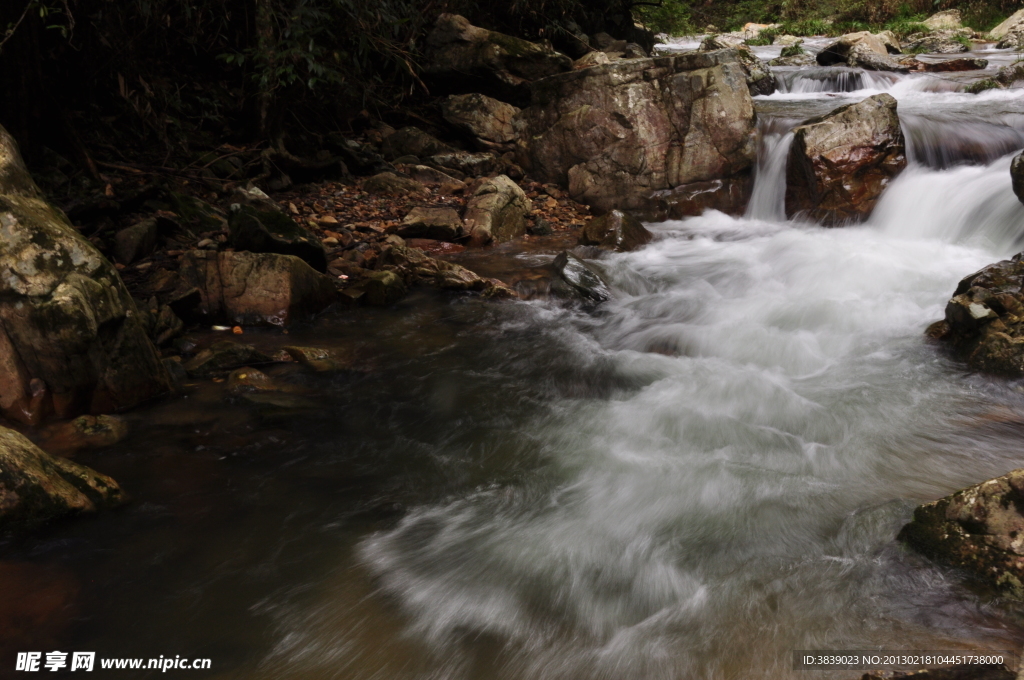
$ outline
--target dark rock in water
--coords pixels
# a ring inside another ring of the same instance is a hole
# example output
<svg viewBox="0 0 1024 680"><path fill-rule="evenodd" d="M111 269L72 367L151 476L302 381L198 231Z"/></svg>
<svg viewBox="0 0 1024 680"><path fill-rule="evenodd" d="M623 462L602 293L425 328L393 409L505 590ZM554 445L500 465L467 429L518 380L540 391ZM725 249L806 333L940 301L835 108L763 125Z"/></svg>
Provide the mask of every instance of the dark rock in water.
<svg viewBox="0 0 1024 680"><path fill-rule="evenodd" d="M901 59L901 63L907 66L913 71L936 72L957 72L977 70L984 70L988 65L988 60L976 58L959 58L946 60L937 62L926 62L919 60L914 57Z"/></svg>
<svg viewBox="0 0 1024 680"><path fill-rule="evenodd" d="M388 306L400 300L408 292L402 277L391 271L376 271L368 276L364 286L368 303L375 306Z"/></svg>
<svg viewBox="0 0 1024 680"><path fill-rule="evenodd" d="M245 367L236 369L230 373L227 379L228 391L235 395L240 395L246 393L275 391L277 388L273 381L266 373L251 367Z"/></svg>
<svg viewBox="0 0 1024 680"><path fill-rule="evenodd" d="M595 303L605 302L613 297L611 292L599 274L583 260L567 251L563 251L555 259L553 264L555 269L563 281L570 287L573 294L585 300Z"/></svg>
<svg viewBox="0 0 1024 680"><path fill-rule="evenodd" d="M0 426L0 534L21 532L62 516L91 513L103 508L116 507L128 499L114 480L89 468L65 459L48 455L19 433Z"/></svg>
<svg viewBox="0 0 1024 680"><path fill-rule="evenodd" d="M1010 259L989 266L963 279L946 305L945 320L949 330L944 339L951 340L956 351L970 366L986 372L1015 376L1024 374L1024 277L1024 252Z"/></svg>
<svg viewBox="0 0 1024 680"><path fill-rule="evenodd" d="M787 165L786 208L787 217L803 214L828 226L864 219L870 214L885 187L906 165L905 144L897 112L897 102L890 94L878 94L857 103L841 107L824 116L806 121L795 129Z"/></svg>
<svg viewBox="0 0 1024 680"><path fill-rule="evenodd" d="M117 261L123 264L131 264L151 254L156 246L158 233L157 219L149 218L118 232L115 236L114 253Z"/></svg>
<svg viewBox="0 0 1024 680"><path fill-rule="evenodd" d="M653 236L637 218L616 209L604 215L593 219L584 227L579 240L580 245L595 245L620 252L633 251L651 242Z"/></svg>
<svg viewBox="0 0 1024 680"><path fill-rule="evenodd" d="M571 198L604 211L615 209L632 211L645 205L655 193L691 183L731 178L747 171L756 160L756 119L743 65L736 50L720 50L712 52L696 52L650 59L622 60L544 79L533 84L534 104L517 115L514 123L519 133L519 162L538 180L568 187Z"/></svg>
<svg viewBox="0 0 1024 680"><path fill-rule="evenodd" d="M1009 596L1019 600L1024 599L1024 484L1024 469L1017 469L1005 475L962 490L937 501L920 506L915 510L913 520L900 531L899 539L930 558L964 569Z"/></svg>
<svg viewBox="0 0 1024 680"><path fill-rule="evenodd" d="M1020 201L1024 204L1024 153L1021 153L1012 160L1011 167L1012 189Z"/></svg>
<svg viewBox="0 0 1024 680"><path fill-rule="evenodd" d="M0 127L0 341L0 415L33 425L51 413L65 419L83 413L112 412L133 406L170 390L169 378L138 317L136 306L113 265L67 221L65 215L45 201L26 169L13 139Z"/></svg>
<svg viewBox="0 0 1024 680"><path fill-rule="evenodd" d="M322 310L337 299L337 290L332 279L315 271L302 260L294 256L269 253L190 251L182 257L179 270L180 280L178 289L170 296L170 305L179 315L215 322L225 322L242 325L267 325L284 326L298 319L309 318Z"/></svg>
<svg viewBox="0 0 1024 680"><path fill-rule="evenodd" d="M220 340L209 346L183 365L190 377L208 378L232 369L253 364L264 364L273 362L273 358L261 352L251 345L241 344L226 340Z"/></svg>
<svg viewBox="0 0 1024 680"><path fill-rule="evenodd" d="M433 155L453 151L452 147L420 129L410 125L395 132L385 138L382 145L382 153L389 160L395 160L405 156L411 156L422 158Z"/></svg>
<svg viewBox="0 0 1024 680"><path fill-rule="evenodd" d="M98 416L84 415L62 424L48 426L43 430L40 445L45 451L53 455L70 456L80 450L89 449L106 448L123 440L128 434L128 423L123 419L115 416L103 415Z"/></svg>
<svg viewBox="0 0 1024 680"><path fill-rule="evenodd" d="M716 210L731 215L742 215L748 205L753 189L753 177L747 173L742 173L737 177L684 184L669 190L654 193L643 204L632 212L646 221L655 222L701 215L708 210Z"/></svg>
<svg viewBox="0 0 1024 680"><path fill-rule="evenodd" d="M353 364L352 356L343 356L337 352L314 347L288 346L283 348L296 362L316 372L332 372L350 369Z"/></svg>
<svg viewBox="0 0 1024 680"><path fill-rule="evenodd" d="M455 241L463 236L464 230L462 219L454 209L445 207L416 207L404 218L398 230L398 234L404 238L423 238L444 241Z"/></svg>
<svg viewBox="0 0 1024 680"><path fill-rule="evenodd" d="M441 14L426 41L427 60L424 73L433 90L440 93L479 92L513 103L529 103L528 84L532 81L572 70L572 59L545 46L471 25L464 17L452 14Z"/></svg>
<svg viewBox="0 0 1024 680"><path fill-rule="evenodd" d="M229 220L229 243L237 250L258 253L275 253L297 256L319 272L326 272L327 256L323 246L311 232L295 223L288 215L276 210L260 210L247 206L240 206L237 210L233 210Z"/></svg>

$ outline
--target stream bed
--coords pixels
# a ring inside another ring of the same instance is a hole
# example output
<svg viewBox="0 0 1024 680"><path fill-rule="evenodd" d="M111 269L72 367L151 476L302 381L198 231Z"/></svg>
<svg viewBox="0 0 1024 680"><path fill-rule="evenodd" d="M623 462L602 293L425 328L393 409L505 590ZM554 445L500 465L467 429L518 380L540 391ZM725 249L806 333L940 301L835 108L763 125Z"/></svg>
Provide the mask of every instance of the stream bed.
<svg viewBox="0 0 1024 680"><path fill-rule="evenodd" d="M25 607L30 632L7 631L11 650L83 650L109 657L211 657L213 670L188 677L290 679L584 680L634 678L794 678L793 649L1006 650L1024 645L1022 612L953 572L905 550L894 538L917 504L1024 465L1024 383L974 374L924 336L962 277L1024 249L1024 208L1010 191L1009 155L1024 147L1024 90L958 93L963 74L892 75L812 68L778 70L780 93L755 99L763 135L753 200L744 218L717 213L649 226L657 240L639 251L596 260L616 297L591 312L542 298L503 304L418 290L391 309L344 309L288 333L247 331L245 340L266 348L301 343L356 351L358 371L312 375L289 365L272 369L275 378L293 386L294 399L256 404L229 396L222 384L205 383L183 397L129 413L133 434L115 448L75 458L119 480L136 501L123 510L53 527L30 541L0 545L0 570L9 607ZM789 131L797 122L882 91L897 97L911 161L864 225L833 230L785 219L782 200ZM537 246L465 254L461 262L482 273L545 267L566 244L554 240ZM814 677L855 678L859 671L814 673ZM989 50L993 70L1013 55Z"/></svg>

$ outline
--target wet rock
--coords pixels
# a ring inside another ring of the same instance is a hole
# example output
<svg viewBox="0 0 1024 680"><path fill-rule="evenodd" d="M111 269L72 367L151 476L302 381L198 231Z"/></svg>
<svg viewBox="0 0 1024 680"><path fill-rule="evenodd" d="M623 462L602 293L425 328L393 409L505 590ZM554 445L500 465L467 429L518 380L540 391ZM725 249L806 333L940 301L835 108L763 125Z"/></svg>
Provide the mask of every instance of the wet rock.
<svg viewBox="0 0 1024 680"><path fill-rule="evenodd" d="M937 501L920 506L914 512L913 520L902 529L898 538L928 557L964 569L1014 599L1024 599L1024 469L1017 469L1005 475L962 490Z"/></svg>
<svg viewBox="0 0 1024 680"><path fill-rule="evenodd" d="M481 147L487 149L508 145L516 139L516 133L512 126L512 119L521 109L481 94L450 95L441 107L445 120L473 136Z"/></svg>
<svg viewBox="0 0 1024 680"><path fill-rule="evenodd" d="M184 367L190 377L197 378L206 378L213 377L229 370L244 366L270 363L274 360L269 356L258 350L252 345L236 343L228 340L220 340L202 350L194 357L185 363Z"/></svg>
<svg viewBox="0 0 1024 680"><path fill-rule="evenodd" d="M989 34L994 40L1000 40L1012 32L1019 32L1024 31L1024 7L1014 13L990 31Z"/></svg>
<svg viewBox="0 0 1024 680"><path fill-rule="evenodd" d="M824 116L806 121L795 129L787 166L786 211L788 216L803 214L828 226L864 219L870 213L888 182L906 167L905 144L898 117L896 100L888 94L878 94L855 104L843 106Z"/></svg>
<svg viewBox="0 0 1024 680"><path fill-rule="evenodd" d="M363 181L363 187L367 192L374 193L398 195L427 193L426 187L417 181L388 172L384 172L373 176Z"/></svg>
<svg viewBox="0 0 1024 680"><path fill-rule="evenodd" d="M269 253L191 251L182 256L179 272L180 281L178 290L172 295L171 306L180 314L213 322L224 322L236 325L267 325L284 326L295 320L308 318L321 311L335 300L337 295L333 280L317 272L298 257Z"/></svg>
<svg viewBox="0 0 1024 680"><path fill-rule="evenodd" d="M251 367L237 368L229 374L227 380L227 386L230 393L236 395L255 392L267 392L276 391L277 387L274 382L266 373Z"/></svg>
<svg viewBox="0 0 1024 680"><path fill-rule="evenodd" d="M454 241L462 237L464 233L463 222L460 216L454 209L445 207L416 207L403 220L398 230L398 234L404 238L423 238L444 241Z"/></svg>
<svg viewBox="0 0 1024 680"><path fill-rule="evenodd" d="M100 509L115 507L128 500L114 480L91 469L68 460L47 454L17 432L0 427L0 534L20 532L61 517L94 512Z"/></svg>
<svg viewBox="0 0 1024 680"><path fill-rule="evenodd" d="M816 57L817 63L823 66L827 66L846 63L851 52L855 46L863 46L862 53L869 52L883 57L888 55L888 51L883 41L873 34L867 31L863 31L844 35L823 48Z"/></svg>
<svg viewBox="0 0 1024 680"><path fill-rule="evenodd" d="M912 52L919 52L939 54L952 54L966 52L970 49L963 38L971 38L972 32L968 29L960 29L958 30L941 30L926 34L916 34L909 36L904 44L905 51Z"/></svg>
<svg viewBox="0 0 1024 680"><path fill-rule="evenodd" d="M1022 203L1024 203L1024 152L1015 157L1011 163L1011 173L1012 187L1015 194Z"/></svg>
<svg viewBox="0 0 1024 680"><path fill-rule="evenodd" d="M497 299L515 297L515 293L501 282L493 279L486 279L459 265L430 257L418 249L396 245L388 247L382 254L382 262L411 284L422 284L448 290L481 292L484 297Z"/></svg>
<svg viewBox="0 0 1024 680"><path fill-rule="evenodd" d="M388 306L398 301L406 295L407 289L403 280L399 275L391 271L377 271L370 274L364 284L367 302L375 306Z"/></svg>
<svg viewBox="0 0 1024 680"><path fill-rule="evenodd" d="M98 416L84 415L62 424L49 426L42 431L40 447L52 455L70 456L81 450L105 448L116 444L124 439L128 433L128 423L123 419L115 416L103 415Z"/></svg>
<svg viewBox="0 0 1024 680"><path fill-rule="evenodd" d="M934 72L956 72L976 70L982 70L987 68L989 62L985 59L971 58L963 58L949 59L938 62L924 62L919 60L914 57L908 57L900 60L903 65L908 67L911 71Z"/></svg>
<svg viewBox="0 0 1024 680"><path fill-rule="evenodd" d="M519 161L538 180L569 187L570 198L605 211L613 209L632 210L646 203L654 193L693 182L727 178L746 172L755 161L757 134L753 107L739 55L734 49L711 52L696 52L644 60L628 60L548 78L533 85L534 104L516 117L515 124L520 133Z"/></svg>
<svg viewBox="0 0 1024 680"><path fill-rule="evenodd" d="M504 242L522 235L526 232L526 217L533 209L532 203L520 187L506 176L502 175L481 183L467 203L464 216L464 224L473 245L485 245L493 241Z"/></svg>
<svg viewBox="0 0 1024 680"><path fill-rule="evenodd" d="M655 222L701 215L708 210L715 210L732 215L742 215L748 205L753 189L753 177L745 173L737 177L727 179L688 183L665 191L655 192L638 208L632 211L637 217L646 221Z"/></svg>
<svg viewBox="0 0 1024 680"><path fill-rule="evenodd" d="M956 9L941 11L929 17L922 22L928 29L932 31L954 29L962 28L960 11Z"/></svg>
<svg viewBox="0 0 1024 680"><path fill-rule="evenodd" d="M389 160L395 161L404 156L412 156L420 158L451 151L451 147L433 136L414 126L409 126L395 132L384 139L382 145L382 154Z"/></svg>
<svg viewBox="0 0 1024 680"><path fill-rule="evenodd" d="M83 413L103 413L127 408L170 390L169 379L154 347L138 319L137 308L114 267L72 227L63 214L46 202L25 168L13 139L0 127L0 414L14 420L34 424L50 413L65 419Z"/></svg>
<svg viewBox="0 0 1024 680"><path fill-rule="evenodd" d="M747 83L751 96L774 94L776 88L776 79L769 66L755 55L746 45L735 48L740 62L744 69ZM712 51L720 49L727 49L725 41L720 40L721 36L710 36L701 43L700 51Z"/></svg>
<svg viewBox="0 0 1024 680"><path fill-rule="evenodd" d="M572 62L570 58L547 47L471 25L463 16L442 13L427 38L425 76L437 92L478 92L512 103L526 102L529 98L528 82L571 70Z"/></svg>
<svg viewBox="0 0 1024 680"><path fill-rule="evenodd" d="M600 274L583 260L567 251L563 251L556 258L553 264L556 271L570 290L573 295L592 303L600 303L611 299L612 295L610 290L601 278Z"/></svg>
<svg viewBox="0 0 1024 680"><path fill-rule="evenodd" d="M579 240L580 245L595 245L603 248L622 252L633 251L651 242L653 235L634 217L617 210L613 210L602 216L593 219L584 227Z"/></svg>
<svg viewBox="0 0 1024 680"><path fill-rule="evenodd" d="M866 70L901 72L907 72L908 68L900 62L887 54L878 54L864 44L857 44L852 47L847 56L847 65L854 68L862 68Z"/></svg>
<svg viewBox="0 0 1024 680"><path fill-rule="evenodd" d="M949 330L944 339L951 341L956 352L971 366L983 371L1014 376L1024 374L1024 270L1023 253L989 266L963 279L946 305L945 320Z"/></svg>
<svg viewBox="0 0 1024 680"><path fill-rule="evenodd" d="M289 346L283 348L293 359L305 367L317 372L333 372L351 369L353 362L350 356L343 356L336 352L320 348L311 347Z"/></svg>
<svg viewBox="0 0 1024 680"><path fill-rule="evenodd" d="M131 264L151 254L156 246L158 233L157 220L153 218L148 218L134 225L121 230L116 233L114 241L114 254L117 261L123 264Z"/></svg>
<svg viewBox="0 0 1024 680"><path fill-rule="evenodd" d="M327 258L323 245L310 231L298 225L287 215L277 210L260 210L247 206L242 206L232 212L229 221L229 244L237 250L259 253L275 253L297 256L319 272L326 272Z"/></svg>

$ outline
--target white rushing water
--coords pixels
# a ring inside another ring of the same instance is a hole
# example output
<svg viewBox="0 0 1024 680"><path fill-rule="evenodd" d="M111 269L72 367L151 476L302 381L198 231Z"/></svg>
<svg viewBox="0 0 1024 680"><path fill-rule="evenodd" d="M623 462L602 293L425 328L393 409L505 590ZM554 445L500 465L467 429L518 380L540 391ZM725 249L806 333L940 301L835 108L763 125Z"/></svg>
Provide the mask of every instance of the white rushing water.
<svg viewBox="0 0 1024 680"><path fill-rule="evenodd" d="M1016 630L953 574L898 547L893 539L915 504L1024 464L1017 437L991 424L1022 417L1024 402L1010 383L971 374L922 336L963 276L1019 250L1024 242L1024 209L1011 192L1005 144L1023 146L1020 103L999 94L987 99L907 87L875 75L857 74L862 86L848 101L861 99L883 80L908 113L904 127L934 132L968 115L992 156L979 165L958 164L955 152L940 169L919 150L906 171L890 185L867 225L834 230L785 220L782 197L791 123L844 102L804 86L789 89L806 108L782 108L788 123L767 125L751 208L743 219L711 211L700 217L650 226L659 238L640 252L614 255L599 262L617 296L591 316L540 302L519 305L506 326L537 328L539 346L557 347L557 357L538 349L538 360L583 368L600 362L638 387L596 395L565 395L521 434L539 442L547 461L539 476L410 510L395 528L368 537L358 551L363 565L407 620L404 636L430 650L428 662L390 667L393 677L561 679L778 678L804 676L791 670L794 649L928 649L1017 647ZM288 658L297 677L331 662L359 675L326 649L354 649L338 629L306 623L275 654ZM853 77L842 76L833 86L843 92Z"/></svg>

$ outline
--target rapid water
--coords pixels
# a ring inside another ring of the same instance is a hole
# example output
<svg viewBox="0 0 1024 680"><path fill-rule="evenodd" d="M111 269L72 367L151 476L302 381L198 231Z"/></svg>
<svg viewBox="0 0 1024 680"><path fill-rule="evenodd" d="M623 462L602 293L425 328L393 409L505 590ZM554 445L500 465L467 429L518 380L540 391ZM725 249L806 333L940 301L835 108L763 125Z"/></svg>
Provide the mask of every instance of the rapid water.
<svg viewBox="0 0 1024 680"><path fill-rule="evenodd" d="M274 375L304 396L293 404L246 404L211 383L182 400L134 414L134 435L118 449L77 459L113 475L141 501L121 512L57 528L30 546L6 546L5 558L55 574L35 600L67 602L45 618L47 637L23 644L132 656L175 654L212 657L218 678L509 680L805 678L791 667L795 649L1019 649L1024 640L1020 612L947 570L904 549L893 539L917 504L1023 465L1024 398L1021 383L974 374L922 335L963 276L1024 248L1024 209L1009 188L1009 153L1024 146L1024 101L1013 91L970 96L917 80L850 73L831 80L809 73L824 89L794 86L757 101L763 135L753 200L744 218L717 213L649 226L658 238L642 250L597 260L616 297L591 313L546 300L498 304L418 293L391 310L349 310L288 336L288 343L355 348L363 359L358 372L315 376L281 366ZM898 97L911 164L888 188L868 223L831 230L784 219L784 171L793 125L879 90ZM493 258L528 268L548 264L557 249L514 251L503 245ZM269 348L277 336L252 333L246 339ZM856 678L854 671L814 677Z"/></svg>

